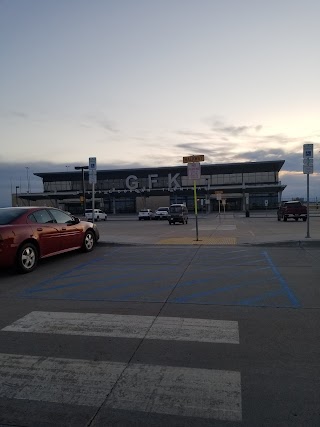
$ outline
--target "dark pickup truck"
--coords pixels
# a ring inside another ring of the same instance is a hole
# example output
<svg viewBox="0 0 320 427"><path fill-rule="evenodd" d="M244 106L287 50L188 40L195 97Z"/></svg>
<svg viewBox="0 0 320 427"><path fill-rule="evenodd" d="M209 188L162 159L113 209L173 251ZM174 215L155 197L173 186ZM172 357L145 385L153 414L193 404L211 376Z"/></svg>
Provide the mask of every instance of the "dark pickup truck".
<svg viewBox="0 0 320 427"><path fill-rule="evenodd" d="M307 220L307 207L303 205L300 201L286 201L288 202L283 202L278 209L277 213L278 221L282 221L280 220L283 219L283 221L287 221L288 218L291 218L297 221L302 218L303 222Z"/></svg>

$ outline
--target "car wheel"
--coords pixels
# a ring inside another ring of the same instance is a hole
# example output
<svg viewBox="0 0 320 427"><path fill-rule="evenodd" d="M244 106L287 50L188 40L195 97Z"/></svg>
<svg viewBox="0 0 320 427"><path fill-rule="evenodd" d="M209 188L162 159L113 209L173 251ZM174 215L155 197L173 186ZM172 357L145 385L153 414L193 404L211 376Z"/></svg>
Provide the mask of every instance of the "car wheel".
<svg viewBox="0 0 320 427"><path fill-rule="evenodd" d="M303 218L303 221L306 222L307 220L307 218Z"/></svg>
<svg viewBox="0 0 320 427"><path fill-rule="evenodd" d="M287 221L287 217L285 217L284 216L283 221Z"/></svg>
<svg viewBox="0 0 320 427"><path fill-rule="evenodd" d="M298 221L299 218L295 218L295 221Z"/></svg>
<svg viewBox="0 0 320 427"><path fill-rule="evenodd" d="M107 221L107 216L105 216L104 221Z"/></svg>
<svg viewBox="0 0 320 427"><path fill-rule="evenodd" d="M277 217L278 221L281 221L281 217L277 216L279 217Z"/></svg>
<svg viewBox="0 0 320 427"><path fill-rule="evenodd" d="M32 271L36 268L38 262L39 256L37 247L33 244L33 243L29 242L21 246L18 251L16 260L16 264L17 270L21 273L28 273Z"/></svg>
<svg viewBox="0 0 320 427"><path fill-rule="evenodd" d="M88 252L92 251L95 245L95 236L93 232L94 231L88 230L85 234L82 249L84 252Z"/></svg>
<svg viewBox="0 0 320 427"><path fill-rule="evenodd" d="M170 221L168 221L170 226L171 224L172 226L172 222Z"/></svg>

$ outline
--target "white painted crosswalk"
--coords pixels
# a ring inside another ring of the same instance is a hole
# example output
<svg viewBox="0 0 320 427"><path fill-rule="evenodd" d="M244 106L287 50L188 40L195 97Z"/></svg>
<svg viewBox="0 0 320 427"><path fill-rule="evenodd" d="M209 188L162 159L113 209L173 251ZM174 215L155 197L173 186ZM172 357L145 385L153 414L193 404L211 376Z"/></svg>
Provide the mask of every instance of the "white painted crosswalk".
<svg viewBox="0 0 320 427"><path fill-rule="evenodd" d="M112 337L129 338L141 338L163 340L172 340L216 343L239 344L239 338L238 323L234 321L197 319L188 318L122 315L108 314L53 312L48 312L34 311L1 330L5 331L77 335Z"/></svg>
<svg viewBox="0 0 320 427"><path fill-rule="evenodd" d="M65 358L46 357L1 353L0 358L0 398L5 398L97 407L123 410L231 421L242 421L241 380L240 372L228 370L204 369L153 364L99 361ZM165 340L193 342L213 344L239 344L239 335L238 322L234 321L172 317L140 316L108 314L52 312L34 311L3 328L2 332L56 334L100 337L135 338L161 341Z"/></svg>
<svg viewBox="0 0 320 427"><path fill-rule="evenodd" d="M0 354L0 397L20 399L25 399L58 403L81 405L100 406L120 376L126 366L124 363L111 362L98 362L74 359L68 359L47 357L47 358L23 355L5 354Z"/></svg>

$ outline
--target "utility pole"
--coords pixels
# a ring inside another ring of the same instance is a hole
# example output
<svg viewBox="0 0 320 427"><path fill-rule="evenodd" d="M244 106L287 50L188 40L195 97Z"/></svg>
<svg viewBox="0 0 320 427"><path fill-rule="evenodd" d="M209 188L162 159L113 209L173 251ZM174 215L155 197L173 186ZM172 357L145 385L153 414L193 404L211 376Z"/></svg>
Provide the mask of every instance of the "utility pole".
<svg viewBox="0 0 320 427"><path fill-rule="evenodd" d="M83 212L83 216L85 217L86 204L85 189L85 183L84 174L84 170L88 170L89 168L89 166L85 165L87 166L75 166L75 170L81 170L82 172L82 194Z"/></svg>
<svg viewBox="0 0 320 427"><path fill-rule="evenodd" d="M31 168L27 167L26 167L27 173L27 193L30 193L30 185L29 170Z"/></svg>
<svg viewBox="0 0 320 427"><path fill-rule="evenodd" d="M21 187L17 186L16 187L16 206L19 206L18 199L18 189Z"/></svg>

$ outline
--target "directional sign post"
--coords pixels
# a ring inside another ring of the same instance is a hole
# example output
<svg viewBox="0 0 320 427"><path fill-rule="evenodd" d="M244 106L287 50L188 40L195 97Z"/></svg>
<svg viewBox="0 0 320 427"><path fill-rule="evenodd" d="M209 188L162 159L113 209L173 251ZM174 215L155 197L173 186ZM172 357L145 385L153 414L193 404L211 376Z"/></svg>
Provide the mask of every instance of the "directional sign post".
<svg viewBox="0 0 320 427"><path fill-rule="evenodd" d="M196 180L200 179L201 177L201 167L200 162L205 160L204 159L204 155L190 155L192 156L183 157L183 163L188 163L187 167L188 173L188 178L193 180L194 192L194 204L195 208L196 226L196 239L198 242L198 218L197 199L196 184Z"/></svg>
<svg viewBox="0 0 320 427"><path fill-rule="evenodd" d="M96 161L96 157L93 157L89 158L89 183L93 184L92 185L92 221L94 224L95 218L94 210L95 208L95 185L97 181Z"/></svg>
<svg viewBox="0 0 320 427"><path fill-rule="evenodd" d="M307 176L307 233L306 238L310 238L310 225L309 204L309 174L313 174L313 144L304 144L303 147L303 173L308 175Z"/></svg>

